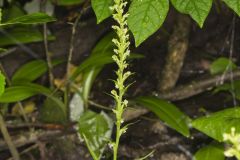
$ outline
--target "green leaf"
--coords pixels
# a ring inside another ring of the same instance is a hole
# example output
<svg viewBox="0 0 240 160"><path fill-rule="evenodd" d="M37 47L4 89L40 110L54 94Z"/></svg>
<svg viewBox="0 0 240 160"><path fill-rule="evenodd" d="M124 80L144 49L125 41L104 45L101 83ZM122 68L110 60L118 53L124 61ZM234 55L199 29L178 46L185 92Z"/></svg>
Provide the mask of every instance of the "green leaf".
<svg viewBox="0 0 240 160"><path fill-rule="evenodd" d="M43 86L37 84L31 83L24 83L22 84L18 84L17 86L13 86L6 88L4 93L0 97L0 103L11 103L21 101L36 95L38 94L42 94L49 98L50 99L61 109L65 116L66 116L66 113L65 106L62 101L61 101L56 97L52 95L52 91L49 89Z"/></svg>
<svg viewBox="0 0 240 160"><path fill-rule="evenodd" d="M223 0L226 4L238 14L239 17L240 15L240 0Z"/></svg>
<svg viewBox="0 0 240 160"><path fill-rule="evenodd" d="M183 135L187 137L189 137L190 133L188 123L189 125L190 118L182 112L174 105L163 100L161 100L155 97L140 97L136 99L136 102L142 105L147 108L154 113L163 121L170 127L174 129Z"/></svg>
<svg viewBox="0 0 240 160"><path fill-rule="evenodd" d="M167 0L134 0L130 6L129 11L128 23L129 27L133 34L135 39L136 46L138 46L144 41L151 35L159 29L163 23L167 15L169 8L169 1Z"/></svg>
<svg viewBox="0 0 240 160"><path fill-rule="evenodd" d="M223 73L232 69L236 69L237 67L231 60L227 58L226 58L223 57L219 58L212 63L210 67L210 73L213 75Z"/></svg>
<svg viewBox="0 0 240 160"><path fill-rule="evenodd" d="M114 47L112 40L113 39L115 34L112 32L111 32L108 34L100 40L94 48L92 52L91 53L90 57L88 58L82 63L79 66L73 74L71 78L74 79L82 72L87 68L90 67L97 66L97 64L102 65L104 65L104 62L109 62L109 55L112 55L113 53L113 45Z"/></svg>
<svg viewBox="0 0 240 160"><path fill-rule="evenodd" d="M12 83L21 82L31 82L35 80L44 74L48 69L48 67L46 61L42 60L36 60L29 62L20 67L13 75L12 79ZM63 60L53 60L53 66L55 66L63 62Z"/></svg>
<svg viewBox="0 0 240 160"><path fill-rule="evenodd" d="M213 93L217 93L221 91L226 91L231 93L232 95L234 92L235 96L235 99L236 97L239 101L240 99L240 80L236 80L231 83L227 83L220 86L217 86Z"/></svg>
<svg viewBox="0 0 240 160"><path fill-rule="evenodd" d="M45 23L55 21L56 19L44 13L42 13L38 12L40 13L35 13L22 16L12 19L0 24L0 26L10 25L15 24L25 24L23 25L30 24L34 24Z"/></svg>
<svg viewBox="0 0 240 160"><path fill-rule="evenodd" d="M5 22L11 19L13 19L17 17L24 16L25 14L24 10L23 10L19 4L15 4L5 9L3 9L2 14L3 15L2 18L2 22Z"/></svg>
<svg viewBox="0 0 240 160"><path fill-rule="evenodd" d="M94 112L90 111L87 111L80 116L78 127L79 125L79 132L82 137L84 137L84 138L91 153L95 158L100 159L103 152L111 137L112 130L113 124L112 122L107 115L102 112L101 114L98 114Z"/></svg>
<svg viewBox="0 0 240 160"><path fill-rule="evenodd" d="M56 101L50 98L47 98L44 102L40 109L39 120L45 123L58 123L63 124L67 122L67 118L65 110L62 109L62 107L59 107L59 104L55 102Z"/></svg>
<svg viewBox="0 0 240 160"><path fill-rule="evenodd" d="M31 83L27 83L29 84L24 84L16 86L13 86L6 88L4 93L0 98L0 103L8 103L20 101L28 98L34 96L34 95L44 93L42 94L50 95L51 93L51 91L43 86Z"/></svg>
<svg viewBox="0 0 240 160"><path fill-rule="evenodd" d="M236 133L240 133L240 107L236 107L234 108L226 109L212 114L208 116L199 118L193 121L192 123L193 127L211 137L221 142L222 140L223 142L223 134L226 133L231 133L231 129L233 126L236 130Z"/></svg>
<svg viewBox="0 0 240 160"><path fill-rule="evenodd" d="M97 23L100 23L101 22L110 16L111 16L112 12L110 9L110 8L113 4L113 0L91 0L92 7L96 15L97 19Z"/></svg>
<svg viewBox="0 0 240 160"><path fill-rule="evenodd" d="M206 146L197 151L197 152L194 156L195 160L223 160L225 159L224 152L224 148L222 144L219 144L213 143L211 144Z"/></svg>
<svg viewBox="0 0 240 160"><path fill-rule="evenodd" d="M182 13L188 14L198 23L200 27L203 27L203 25L211 9L212 5L212 0L171 0L172 3L177 10Z"/></svg>
<svg viewBox="0 0 240 160"><path fill-rule="evenodd" d="M8 29L4 32L7 32L7 34L0 34L0 46L13 45L23 43L28 43L39 42L44 40L43 34L36 28L31 27L33 26L28 26L22 27L23 26L15 28ZM49 35L47 39L50 40L54 40L55 38L54 36L50 35Z"/></svg>
<svg viewBox="0 0 240 160"><path fill-rule="evenodd" d="M84 2L84 0L50 0L53 2L57 4L58 5L68 6L69 5L75 5L80 4Z"/></svg>
<svg viewBox="0 0 240 160"><path fill-rule="evenodd" d="M0 73L0 96L4 93L5 85L5 78L1 72Z"/></svg>

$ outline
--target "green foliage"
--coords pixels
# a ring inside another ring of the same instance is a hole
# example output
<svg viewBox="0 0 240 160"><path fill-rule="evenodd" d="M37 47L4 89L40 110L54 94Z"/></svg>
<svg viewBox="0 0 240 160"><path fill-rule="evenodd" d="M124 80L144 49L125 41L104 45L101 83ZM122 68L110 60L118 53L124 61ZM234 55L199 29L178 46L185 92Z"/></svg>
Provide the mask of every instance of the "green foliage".
<svg viewBox="0 0 240 160"><path fill-rule="evenodd" d="M139 45L144 41L151 35L159 29L163 23L167 15L169 8L169 1L167 0L134 0L131 5L129 9L129 14L128 23L129 27L133 34L135 38L135 41L137 47Z"/></svg>
<svg viewBox="0 0 240 160"><path fill-rule="evenodd" d="M0 98L1 96L4 92L5 86L5 78L1 72L0 73Z"/></svg>
<svg viewBox="0 0 240 160"><path fill-rule="evenodd" d="M55 100L52 99L47 97L47 98L44 102L40 109L39 120L46 123L59 123L63 124L67 122L67 118L65 110L64 111L63 107L59 107L59 103L56 103ZM55 99L59 99L56 95L55 98ZM60 99L59 101L61 102Z"/></svg>
<svg viewBox="0 0 240 160"><path fill-rule="evenodd" d="M240 1L238 0L223 0L226 4L238 14L239 17L240 15Z"/></svg>
<svg viewBox="0 0 240 160"><path fill-rule="evenodd" d="M17 24L27 25L31 24L35 24L51 22L55 21L55 18L52 17L47 15L48 14L42 13L34 13L32 14L26 15L14 18L0 24L0 26L12 25Z"/></svg>
<svg viewBox="0 0 240 160"><path fill-rule="evenodd" d="M212 4L212 0L171 0L172 3L177 10L182 13L189 14L199 25L201 27L203 26L204 22L210 11Z"/></svg>
<svg viewBox="0 0 240 160"><path fill-rule="evenodd" d="M5 9L3 9L2 14L3 15L2 18L2 22L5 22L11 19L15 19L17 17L24 16L25 14L24 10L17 4L13 5L12 5Z"/></svg>
<svg viewBox="0 0 240 160"><path fill-rule="evenodd" d="M211 64L210 69L210 73L213 75L222 73L226 72L230 70L236 69L237 67L230 59L222 57L221 57L217 59Z"/></svg>
<svg viewBox="0 0 240 160"><path fill-rule="evenodd" d="M226 91L230 93L235 95L234 97L239 100L240 100L240 80L236 80L236 81L231 82L233 83L227 83L217 87L214 91L214 93L217 93L222 91Z"/></svg>
<svg viewBox="0 0 240 160"><path fill-rule="evenodd" d="M16 4L15 4L3 10L3 21L5 26L1 26L4 30L2 31L5 32L0 34L0 46L12 45L17 44L23 43L38 42L44 40L43 35L39 30L39 29L32 25L15 25L14 26L5 24L9 21L13 21L19 18L20 18L20 21L25 19L26 20L27 20L29 24L30 22L34 24L35 24L35 22L39 23L42 21L48 20L46 18L47 16L49 20L53 18L41 13L41 16L39 16L39 19L35 19L31 20L31 18L31 16L25 14L24 10ZM50 40L54 40L54 36L49 35L47 39ZM21 23L17 22L17 24ZM36 18L34 17L32 17L32 18ZM40 19L43 18L45 19Z"/></svg>
<svg viewBox="0 0 240 160"><path fill-rule="evenodd" d="M7 34L8 35L2 34L0 34L0 46L15 45L15 44L24 43L30 43L43 41L44 38L41 32L36 28L34 28L30 26L26 27L19 27L8 29L6 30ZM53 36L49 35L47 39L49 40L53 40L56 38Z"/></svg>
<svg viewBox="0 0 240 160"><path fill-rule="evenodd" d="M132 0L129 10L130 15L128 21L129 27L133 34L135 39L136 45L137 46L141 44L144 41L151 35L160 28L166 17L169 9L169 1L171 1L173 5L179 12L190 15L198 24L201 28L202 27L210 11L212 6L213 0ZM111 15L109 8L114 0L92 0L92 6L95 12L97 18L97 22L99 23ZM231 8L240 16L240 0L222 0Z"/></svg>
<svg viewBox="0 0 240 160"><path fill-rule="evenodd" d="M240 133L240 122L239 124L240 116L240 107L236 107L234 108L226 109L212 114L208 116L199 118L193 121L192 123L193 127L218 141L223 141L223 137L224 133L229 133L231 132L231 128L234 127L236 128L236 133Z"/></svg>
<svg viewBox="0 0 240 160"><path fill-rule="evenodd" d="M45 95L47 97L56 105L53 106L56 106L64 113L62 118L65 119L66 119L66 111L65 106L62 101L58 98L52 95L52 91L49 89L43 86L37 84L31 83L24 83L20 84L6 88L5 92L4 92L0 98L0 103L11 103L21 101L36 95L39 94Z"/></svg>
<svg viewBox="0 0 240 160"><path fill-rule="evenodd" d="M96 45L91 53L91 55L82 63L81 63L73 74L71 78L74 79L82 72L85 70L91 70L90 68L94 67L94 68L96 67L100 69L102 65L110 63L114 62L113 61L111 57L113 51L112 50L113 46L112 39L114 37L114 33L111 32L101 39Z"/></svg>
<svg viewBox="0 0 240 160"><path fill-rule="evenodd" d="M109 119L104 113L98 114L94 112L88 110L80 117L78 125L80 135L85 138L84 139L88 147L91 152L91 154L94 159L94 160L98 160L100 159L103 152L111 137L112 127L113 124L112 123Z"/></svg>
<svg viewBox="0 0 240 160"><path fill-rule="evenodd" d="M183 135L187 137L189 137L190 134L189 127L190 118L182 112L174 105L163 100L153 97L140 97L136 99L136 102L140 103L142 105L147 108L154 113L170 127L174 129Z"/></svg>
<svg viewBox="0 0 240 160"><path fill-rule="evenodd" d="M97 23L103 22L102 21L110 16L111 16L112 12L109 7L112 6L113 2L113 0L91 0L92 7L94 11L96 14L97 19Z"/></svg>
<svg viewBox="0 0 240 160"><path fill-rule="evenodd" d="M13 84L17 82L31 82L37 79L44 74L48 70L47 63L43 60L33 60L35 61L31 61L23 65L13 74L12 78L12 82ZM52 64L55 66L62 63L64 61L62 60L53 60Z"/></svg>
<svg viewBox="0 0 240 160"><path fill-rule="evenodd" d="M224 152L224 148L222 144L212 143L204 147L197 151L197 152L194 156L195 160L223 160L225 159Z"/></svg>

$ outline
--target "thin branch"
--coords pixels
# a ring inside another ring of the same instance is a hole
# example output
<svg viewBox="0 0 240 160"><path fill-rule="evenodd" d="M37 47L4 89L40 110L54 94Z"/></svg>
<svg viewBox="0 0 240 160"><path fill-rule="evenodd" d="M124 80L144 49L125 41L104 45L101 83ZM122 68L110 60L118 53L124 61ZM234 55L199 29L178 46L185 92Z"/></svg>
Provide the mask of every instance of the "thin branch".
<svg viewBox="0 0 240 160"><path fill-rule="evenodd" d="M73 24L72 29L72 33L70 41L70 45L69 52L67 60L66 78L67 82L66 84L65 99L65 103L67 110L67 114L69 117L69 112L68 108L69 104L70 88L70 82L69 84L71 74L70 69L73 56L74 46L74 42L76 34L76 31L80 20L84 12L86 11L88 3L89 3L89 0L86 0L81 11L80 12L75 21Z"/></svg>
<svg viewBox="0 0 240 160"><path fill-rule="evenodd" d="M18 46L26 53L30 55L32 57L36 59L39 59L39 55L30 48L26 46L26 45L22 43L17 39L10 34L5 30L1 28L0 29L0 33L1 33L10 39Z"/></svg>
<svg viewBox="0 0 240 160"><path fill-rule="evenodd" d="M234 70L236 71L226 73L224 77L221 76L223 75L217 75L209 77L204 78L200 78L196 80L191 82L188 84L177 87L169 91L157 94L157 97L168 100L172 101L176 101L186 99L204 92L218 86L222 85L223 83L231 81L231 79L236 80L240 79L240 70Z"/></svg>
<svg viewBox="0 0 240 160"><path fill-rule="evenodd" d="M47 25L45 22L43 25L43 30L44 42L44 46L46 57L47 64L48 68L49 79L50 87L53 88L54 86L54 76L52 72L53 65L52 64L51 53L49 52L48 41L48 32L47 34L48 30ZM42 0L44 1L41 1L40 5L40 9L42 12L46 12L46 5L47 1L46 0Z"/></svg>
<svg viewBox="0 0 240 160"><path fill-rule="evenodd" d="M163 99L171 101L176 101L186 99L202 93L206 91L210 90L227 82L231 82L231 79L236 80L240 80L240 70L236 70L232 72L233 73L227 72L224 77L225 78L222 78L222 74L203 78L200 78L187 84L174 88L169 91L162 93L157 93L159 92L154 93L154 95L161 99ZM150 111L143 107L135 107L135 109L129 108L127 108L124 114L124 120L129 121L139 117L149 112Z"/></svg>
<svg viewBox="0 0 240 160"><path fill-rule="evenodd" d="M16 136L12 137L13 141L13 144L17 147L21 147L30 144L36 143L38 141L48 141L58 137L65 136L70 134L74 134L77 132L73 129L68 129L66 130L46 130L40 131L40 130L33 132L29 132L21 133L21 135L20 136ZM0 141L0 151L2 151L7 149L7 145L5 141Z"/></svg>
<svg viewBox="0 0 240 160"><path fill-rule="evenodd" d="M10 136L6 127L2 114L0 112L0 128L6 144L6 147L7 145L11 153L14 160L20 160L20 156Z"/></svg>
<svg viewBox="0 0 240 160"><path fill-rule="evenodd" d="M17 50L17 47L12 47L14 48L10 48L5 51L0 53L0 58L2 58L13 53Z"/></svg>

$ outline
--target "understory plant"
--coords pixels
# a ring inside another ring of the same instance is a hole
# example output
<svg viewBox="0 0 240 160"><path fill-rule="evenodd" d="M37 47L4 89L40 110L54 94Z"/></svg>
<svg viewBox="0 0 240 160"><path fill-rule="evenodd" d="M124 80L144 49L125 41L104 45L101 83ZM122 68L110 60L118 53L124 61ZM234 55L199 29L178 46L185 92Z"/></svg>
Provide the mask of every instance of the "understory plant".
<svg viewBox="0 0 240 160"><path fill-rule="evenodd" d="M127 5L127 1L125 0L114 0L114 5L110 8L113 12L113 17L114 19L117 23L117 25L113 25L112 27L115 31L117 35L117 39L113 39L113 43L115 44L116 48L114 51L115 55L111 56L116 63L119 69L115 72L118 79L114 80L115 88L115 89L111 91L111 93L114 99L115 99L116 105L115 109L113 109L116 119L116 137L115 142L112 143L113 147L113 160L117 160L117 157L119 142L121 135L126 132L127 128L126 126L122 127L123 120L122 115L124 111L124 110L127 106L128 102L125 98L124 100L124 95L128 87L129 86L126 86L125 82L130 75L131 75L131 71L125 71L128 65L127 61L126 61L128 56L130 55L129 45L130 45L128 32L128 28L127 21L128 13L125 13L124 11Z"/></svg>

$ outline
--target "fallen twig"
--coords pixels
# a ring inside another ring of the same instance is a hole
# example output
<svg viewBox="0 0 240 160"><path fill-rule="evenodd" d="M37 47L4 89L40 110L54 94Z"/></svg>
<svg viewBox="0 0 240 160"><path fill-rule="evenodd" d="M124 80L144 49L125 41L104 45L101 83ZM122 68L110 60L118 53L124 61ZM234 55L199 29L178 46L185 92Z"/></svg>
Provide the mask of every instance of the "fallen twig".
<svg viewBox="0 0 240 160"><path fill-rule="evenodd" d="M12 137L12 139L14 146L18 147L16 148L21 147L30 144L36 143L38 141L46 141L51 140L54 138L63 136L76 133L75 129L70 129L66 130L40 130L32 132L29 132L21 133L21 135L19 135ZM7 150L8 148L6 143L4 140L0 140L0 151Z"/></svg>
<svg viewBox="0 0 240 160"><path fill-rule="evenodd" d="M170 90L166 92L161 93L155 92L154 95L161 99L169 100L170 101L174 101L183 100L194 96L202 93L208 90L210 90L227 82L231 81L231 79L235 80L239 80L240 78L240 70L234 70L236 71L229 72L224 75L224 78L221 74L213 76L200 78L189 83L184 85L179 86ZM149 112L146 108L138 106L139 107L131 108L127 108L124 114L124 117L125 121L129 121L139 117Z"/></svg>
<svg viewBox="0 0 240 160"><path fill-rule="evenodd" d="M213 88L221 85L227 82L231 81L231 79L236 80L240 79L240 70L236 70L231 72L226 73L224 77L223 78L222 74L208 77L200 78L191 82L188 84L179 86L168 91L163 93L160 93L156 96L162 99L164 99L172 101L176 101L186 99L204 92Z"/></svg>
<svg viewBox="0 0 240 160"><path fill-rule="evenodd" d="M0 112L0 126L1 132L4 138L5 148L9 148L10 151L14 160L20 160L20 157L15 145L13 142L13 141L9 134L7 129L3 118Z"/></svg>

